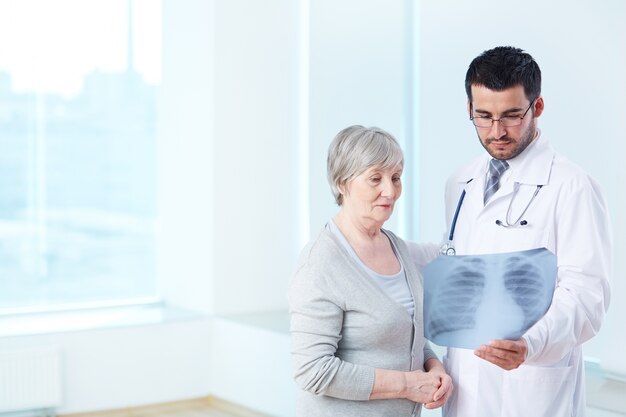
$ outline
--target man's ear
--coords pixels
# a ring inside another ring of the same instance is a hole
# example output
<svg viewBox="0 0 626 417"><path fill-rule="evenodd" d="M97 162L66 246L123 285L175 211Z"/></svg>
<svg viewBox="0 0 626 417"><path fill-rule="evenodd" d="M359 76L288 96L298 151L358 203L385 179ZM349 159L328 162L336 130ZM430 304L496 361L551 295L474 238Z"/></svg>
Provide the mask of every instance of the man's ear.
<svg viewBox="0 0 626 417"><path fill-rule="evenodd" d="M534 117L538 117L543 113L544 107L545 104L542 96L540 96L535 100L534 107Z"/></svg>

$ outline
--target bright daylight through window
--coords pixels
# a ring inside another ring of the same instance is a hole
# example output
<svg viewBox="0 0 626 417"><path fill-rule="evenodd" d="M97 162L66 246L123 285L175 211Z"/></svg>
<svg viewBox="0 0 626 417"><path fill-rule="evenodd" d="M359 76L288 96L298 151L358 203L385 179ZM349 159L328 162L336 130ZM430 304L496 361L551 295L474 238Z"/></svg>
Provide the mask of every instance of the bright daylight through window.
<svg viewBox="0 0 626 417"><path fill-rule="evenodd" d="M157 91L160 81L161 13L159 0L22 0L18 1L0 0L0 312L73 304L144 298L156 296L155 243L157 128Z"/></svg>

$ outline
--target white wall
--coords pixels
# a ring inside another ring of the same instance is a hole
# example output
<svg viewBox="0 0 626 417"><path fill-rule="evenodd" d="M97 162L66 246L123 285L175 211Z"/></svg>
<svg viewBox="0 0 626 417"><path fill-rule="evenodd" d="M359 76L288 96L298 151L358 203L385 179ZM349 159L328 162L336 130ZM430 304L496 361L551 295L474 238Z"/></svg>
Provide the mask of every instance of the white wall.
<svg viewBox="0 0 626 417"><path fill-rule="evenodd" d="M295 416L296 385L293 381L290 351L291 346L289 333L285 331L276 331L241 321L215 318L212 336L212 377L211 393L217 397L275 417L291 417Z"/></svg>
<svg viewBox="0 0 626 417"><path fill-rule="evenodd" d="M161 181L160 196L163 235L160 246L162 285L166 298L178 304L215 314L230 314L286 308L286 286L306 235L316 233L337 210L325 179L327 146L338 131L351 124L376 125L393 132L406 148L411 147L413 98L412 45L412 2L404 0L331 1L279 0L256 2L248 0L210 1L187 0L182 2L164 1L164 48ZM397 230L405 228L412 220L412 212L405 208L413 192L409 186L389 227ZM178 274L181 284L167 278ZM406 167L408 178L414 166ZM303 34L302 25L308 25L308 31ZM310 203L303 210L303 199Z"/></svg>
<svg viewBox="0 0 626 417"><path fill-rule="evenodd" d="M163 10L163 66L159 190L160 218L159 261L160 287L166 300L174 304L211 314L226 314L286 308L285 288L298 252L298 225L300 221L297 198L298 178L292 173L297 170L298 14L297 2L277 0L271 2L231 1L165 0Z"/></svg>
<svg viewBox="0 0 626 417"><path fill-rule="evenodd" d="M215 251L214 243L215 229L214 218L215 197L214 162L216 152L213 138L215 122L214 79L214 3L194 0L164 0L163 5L163 61L159 116L159 170L158 185L159 223L157 239L157 251L159 292L170 303L209 314L214 312L214 284L213 280Z"/></svg>
<svg viewBox="0 0 626 417"><path fill-rule="evenodd" d="M0 350L12 351L24 348L51 346L59 348L62 355L63 406L56 411L60 414L66 414L100 410L121 409L129 407L205 396L210 393L212 376L210 363L211 349L211 323L209 319L198 319L151 325L15 337L4 337L0 339Z"/></svg>
<svg viewBox="0 0 626 417"><path fill-rule="evenodd" d="M412 2L403 0L385 1L381 0L351 1L316 0L311 2L310 13L310 78L309 82L310 94L309 146L310 206L311 210L310 229L313 236L318 233L322 226L338 211L326 180L326 158L328 146L334 137L341 129L354 124L380 127L390 132L406 147L412 135L410 115L412 111L412 61L411 46ZM406 187L395 214L386 226L394 230L404 228L410 222L411 214L404 206L411 196L411 187ZM407 166L405 178L410 178L412 166Z"/></svg>
<svg viewBox="0 0 626 417"><path fill-rule="evenodd" d="M214 21L215 53L213 60L215 75L214 113L215 129L209 139L215 148L215 159L206 162L213 164L214 192L211 196L214 206L214 294L215 312L219 314L286 308L286 286L299 250L296 246L298 228L297 171L297 114L298 16L297 2L282 0L259 2L247 0L215 1L215 17Z"/></svg>
<svg viewBox="0 0 626 417"><path fill-rule="evenodd" d="M466 69L472 59L484 50L499 45L513 45L526 50L535 57L542 69L543 87L546 109L539 121L539 126L555 148L587 169L606 189L612 213L617 256L613 291L614 297L606 324L598 337L586 345L585 354L601 359L602 366L609 371L626 375L626 363L618 347L626 343L623 321L626 311L626 263L620 254L625 248L625 227L622 214L626 208L626 201L623 190L625 164L620 160L626 152L626 143L620 122L626 113L626 25L626 3L620 0L593 1L589 0L528 1L522 4L487 0L469 2L445 0L420 2L420 127L418 139L420 159L419 181L421 192L420 239L437 241L442 238L444 228L443 209L443 192L445 180L455 167L482 151L472 125L467 119L464 80Z"/></svg>

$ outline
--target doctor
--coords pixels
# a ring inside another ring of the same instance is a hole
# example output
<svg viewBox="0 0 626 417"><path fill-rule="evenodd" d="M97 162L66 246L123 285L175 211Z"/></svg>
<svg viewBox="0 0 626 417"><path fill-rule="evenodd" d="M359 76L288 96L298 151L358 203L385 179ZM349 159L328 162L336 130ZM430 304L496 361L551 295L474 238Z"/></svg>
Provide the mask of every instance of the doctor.
<svg viewBox="0 0 626 417"><path fill-rule="evenodd" d="M444 417L560 417L585 415L584 365L581 345L599 332L610 298L609 279L611 272L611 235L606 202L600 186L579 167L554 151L537 126L537 120L544 111L544 100L541 94L541 72L533 57L518 48L498 47L483 53L472 61L467 71L465 83L468 100L468 113L486 154L456 171L448 181L446 191L446 214L450 240L444 250L447 254L476 255L517 251L545 247L558 256L556 287L549 311L518 340L490 340L475 351L449 347L445 360L445 366L457 388L444 408Z"/></svg>

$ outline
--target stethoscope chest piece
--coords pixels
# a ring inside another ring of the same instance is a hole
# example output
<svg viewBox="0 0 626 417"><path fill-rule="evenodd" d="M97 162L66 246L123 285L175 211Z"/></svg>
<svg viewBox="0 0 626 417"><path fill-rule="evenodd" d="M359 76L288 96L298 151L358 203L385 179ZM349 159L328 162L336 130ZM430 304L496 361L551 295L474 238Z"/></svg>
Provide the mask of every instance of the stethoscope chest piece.
<svg viewBox="0 0 626 417"><path fill-rule="evenodd" d="M452 256L456 255L456 251L454 246L452 242L448 242L444 244L443 244L440 249L440 255L451 256Z"/></svg>

